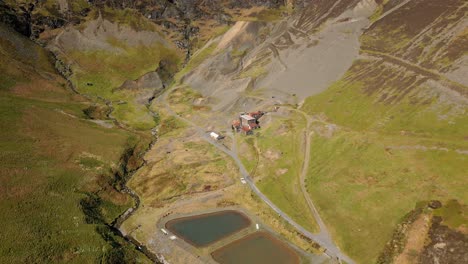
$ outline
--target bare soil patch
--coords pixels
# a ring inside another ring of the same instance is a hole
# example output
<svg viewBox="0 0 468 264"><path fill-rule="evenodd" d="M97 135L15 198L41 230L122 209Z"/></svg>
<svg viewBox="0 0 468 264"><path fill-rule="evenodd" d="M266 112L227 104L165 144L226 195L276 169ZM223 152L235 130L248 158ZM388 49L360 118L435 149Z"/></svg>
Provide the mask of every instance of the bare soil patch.
<svg viewBox="0 0 468 264"><path fill-rule="evenodd" d="M415 222L411 226L408 233L408 239L405 247L402 253L396 258L395 263L398 264L408 264L416 262L416 259L421 252L424 247L426 236L430 226L431 216L426 214L421 214Z"/></svg>

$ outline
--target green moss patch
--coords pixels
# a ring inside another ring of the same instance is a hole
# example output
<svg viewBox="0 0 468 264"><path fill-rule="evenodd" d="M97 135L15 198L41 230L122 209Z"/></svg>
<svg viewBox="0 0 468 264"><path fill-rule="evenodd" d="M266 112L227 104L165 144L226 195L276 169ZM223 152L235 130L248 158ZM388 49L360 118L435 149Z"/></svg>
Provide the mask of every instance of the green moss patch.
<svg viewBox="0 0 468 264"><path fill-rule="evenodd" d="M468 206L461 204L458 200L452 199L447 202L444 206L434 211L434 215L442 217L443 221L442 223L450 227L451 228L456 229L464 225L466 226L468 222Z"/></svg>

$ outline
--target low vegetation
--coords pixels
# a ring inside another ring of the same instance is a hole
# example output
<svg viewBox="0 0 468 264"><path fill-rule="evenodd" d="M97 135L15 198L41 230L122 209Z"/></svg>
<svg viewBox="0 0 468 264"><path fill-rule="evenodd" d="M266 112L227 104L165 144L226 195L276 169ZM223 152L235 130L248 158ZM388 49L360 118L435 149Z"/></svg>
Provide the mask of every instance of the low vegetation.
<svg viewBox="0 0 468 264"><path fill-rule="evenodd" d="M424 78L417 82L416 72L396 70L379 62L364 61L358 60L353 64L344 77L335 83L324 92L320 94L307 99L302 109L310 114L323 113L330 118L333 122L359 131L368 130L384 133L405 133L428 138L434 137L457 141L463 145L467 145L459 140L463 138L468 127L468 117L462 114L465 107L462 102L456 96L445 98L441 97L441 91Z"/></svg>
<svg viewBox="0 0 468 264"><path fill-rule="evenodd" d="M94 261L111 262L116 259L134 259L146 263L146 257L137 252L110 226L110 222L130 206L133 202L129 197L118 192L111 186L114 179L113 171L118 168L118 163L127 143L134 135L121 130L110 130L88 121L82 110L87 107L86 101L66 88L66 82L55 71L48 53L25 38L0 27L1 33L7 33L8 38L2 38L0 45L0 80L4 80L0 85L0 122L1 128L0 159L2 163L2 173L0 177L0 208L3 212L0 217L1 223L8 227L1 232L2 241L7 242L0 245L0 262L7 263L96 262ZM20 44L24 53L10 48ZM29 55L38 59L33 61L29 60Z"/></svg>
<svg viewBox="0 0 468 264"><path fill-rule="evenodd" d="M268 9L263 7L255 7L250 9L240 10L226 10L232 17L233 21L254 21L273 22L278 21L284 18L284 14L290 13L292 11L290 7L279 6L281 7Z"/></svg>
<svg viewBox="0 0 468 264"><path fill-rule="evenodd" d="M328 122L339 126L339 130L327 135L316 134L313 138L307 188L339 246L355 260L361 263L375 263L387 242L391 240L395 228L419 202L433 200L447 201L455 199L466 205L468 197L463 188L466 182L467 161L468 157L464 152L468 147L466 136L468 125L466 102L459 96L467 92L460 85L456 85L422 67L416 67L384 56L379 59L357 60L343 77L322 93L307 99L301 109L309 114L322 116ZM372 28L361 38L364 47L382 53L400 49L409 31L401 32L402 28L387 29L381 20L379 25ZM386 42L386 38L396 36L392 41Z"/></svg>
<svg viewBox="0 0 468 264"><path fill-rule="evenodd" d="M464 204L461 204L459 200L452 199L447 201L443 207L438 208L434 211L434 215L442 217L443 221L443 224L453 229L457 229L468 226L468 205Z"/></svg>
<svg viewBox="0 0 468 264"><path fill-rule="evenodd" d="M449 4L441 6L437 0L429 0L424 3L418 2L409 2L402 8L397 9L389 16L383 18L369 27L361 38L362 48L388 53L418 64L428 68L438 69L444 72L455 67L457 59L461 58L466 51L466 46L468 42L468 38L466 38L466 28L462 26L465 14L464 9L465 2L462 0L451 0ZM397 2L384 0L379 6L371 19L375 21L384 12L395 6ZM445 30L450 28L453 30L447 34Z"/></svg>
<svg viewBox="0 0 468 264"><path fill-rule="evenodd" d="M427 88L422 84L415 83L408 77L397 77L399 73L389 70L385 67L370 69L371 62L357 61L343 78L321 94L308 99L302 108L312 114L324 113L330 121L348 129L330 138L316 136L312 145L311 167L309 172L308 189L326 221L331 225L339 244L354 258L365 263L373 262L388 240L394 227L404 215L414 207L415 202L432 199L447 200L455 197L463 201L468 201L468 197L463 193L460 183L464 182L463 173L468 167L461 165L466 163L466 155L458 153L456 149L466 149L467 145L462 139L467 128L466 116L458 114L461 106L457 104L456 99L443 101L428 97ZM413 148L392 149L391 146L417 146ZM378 80L394 80L382 83ZM335 204L328 201L340 201ZM401 90L402 85L408 90ZM382 74L388 75L385 79Z"/></svg>
<svg viewBox="0 0 468 264"><path fill-rule="evenodd" d="M281 118L277 119L271 124L255 132L257 136L244 137L245 143L250 145L251 150L258 152L250 156L255 159L247 161L243 158L247 169L254 170L254 177L261 191L276 205L301 225L313 232L318 231L318 228L302 193L300 187L300 175L304 159L304 150L303 145L305 124L305 120L298 114L293 114L289 119Z"/></svg>
<svg viewBox="0 0 468 264"><path fill-rule="evenodd" d="M159 64L160 60L167 58L175 59L177 55L161 44L156 44L151 47L129 47L120 42L119 47L125 50L118 55L111 52L102 51L96 52L81 52L75 51L70 55L79 67L74 69L75 74L71 79L79 92L95 97L101 97L113 101L115 110L113 114L118 120L134 128L141 130L147 130L157 125L151 114L145 106L140 104L135 101L135 95L123 90L113 91L119 87L127 80L134 80L148 72L156 70Z"/></svg>
<svg viewBox="0 0 468 264"><path fill-rule="evenodd" d="M148 91L118 89L126 80L136 80L145 74L157 70L162 64L164 68L160 70L163 82L167 83L169 78L177 71L180 60L180 54L166 41L162 35L158 35L156 25L142 16L135 10L126 9L121 10L104 7L100 13L93 11L87 16L87 21L76 27L82 31L97 21L100 16L108 23L113 23L118 27L109 26L103 30L126 30L130 38L141 38L140 42L132 43L118 36L119 32L113 32L118 37L113 37L112 32L102 33L97 33L96 37L88 40L95 48L82 48L58 47L60 51L59 58L70 65L72 73L70 80L78 92L87 96L98 103L111 102L114 110L112 114L118 121L136 130L148 130L158 125L153 115L145 105L149 103L139 98L144 93L148 94Z"/></svg>
<svg viewBox="0 0 468 264"><path fill-rule="evenodd" d="M242 163L246 169L250 174L253 177L255 177L257 172L257 168L259 164L260 153L258 153L256 143L256 138L254 137L245 137L244 139L242 135L238 135L237 138L240 144L239 148L239 152L243 154L239 156L239 157Z"/></svg>
<svg viewBox="0 0 468 264"><path fill-rule="evenodd" d="M251 77L249 78L255 79L267 74L267 72L265 68L261 66L252 66L245 69L240 73L239 78L246 78Z"/></svg>
<svg viewBox="0 0 468 264"><path fill-rule="evenodd" d="M156 25L146 18L142 16L139 12L133 9L116 9L106 6L99 12L103 18L120 24L129 26L135 30L140 31L156 31ZM100 15L96 12L95 16Z"/></svg>
<svg viewBox="0 0 468 264"><path fill-rule="evenodd" d="M415 263L424 263L438 259L442 260L443 262L450 263L455 259L460 259L461 256L466 253L464 247L467 239L466 234L463 230L468 222L468 207L459 203L459 201L453 199L445 202L444 204L439 201L435 200L428 202L421 202L417 203L416 208L406 214L402 220L397 226L393 232L391 240L387 243L384 249L378 258L377 263L381 264L406 262ZM450 253L440 249L445 247L450 248Z"/></svg>
<svg viewBox="0 0 468 264"><path fill-rule="evenodd" d="M191 115L196 114L198 119L202 114L206 114L210 107L206 105L204 98L201 93L195 90L188 86L183 85L176 88L171 91L168 97L168 102L171 106L174 111L178 114L185 117L190 117Z"/></svg>
<svg viewBox="0 0 468 264"><path fill-rule="evenodd" d="M190 194L211 191L215 190L227 185L232 182L232 175L228 169L233 166L225 156L220 154L212 145L193 135L193 132L187 131L187 126L176 118L166 115L164 111L161 111L161 123L159 127L159 136L158 141L153 149L148 155L147 159L148 163L129 183L131 187L140 195L143 203L147 206L157 208L173 199L186 194ZM177 142L173 141L173 137L177 137Z"/></svg>
<svg viewBox="0 0 468 264"><path fill-rule="evenodd" d="M312 143L311 160L307 182L307 187L319 210L326 223L328 223L335 238L343 249L356 259L364 263L374 262L376 257L390 238L393 229L403 216L413 208L416 202L434 199L448 200L454 198L464 201L468 200L466 193L463 189L464 173L467 169L466 156L455 151L406 149L389 149L390 145L405 145L408 139L401 136L384 136L369 132L358 132L348 131L339 133L330 138L315 136ZM418 140L413 138L413 144L418 145Z"/></svg>

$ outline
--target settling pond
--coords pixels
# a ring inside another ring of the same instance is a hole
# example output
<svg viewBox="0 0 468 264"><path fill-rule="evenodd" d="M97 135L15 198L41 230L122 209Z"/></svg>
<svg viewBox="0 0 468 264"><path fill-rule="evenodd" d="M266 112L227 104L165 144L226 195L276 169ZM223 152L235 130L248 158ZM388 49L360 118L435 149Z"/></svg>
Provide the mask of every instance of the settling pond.
<svg viewBox="0 0 468 264"><path fill-rule="evenodd" d="M273 236L266 232L257 232L242 238L215 251L211 254L214 260L223 264L233 264L237 263L250 264L285 264L287 263L296 264L300 263L300 259L297 253L286 244L273 237Z"/></svg>
<svg viewBox="0 0 468 264"><path fill-rule="evenodd" d="M172 220L166 223L166 228L189 243L197 247L205 247L243 229L248 227L252 222L243 214L236 211L229 210L227 211L223 211L180 218Z"/></svg>

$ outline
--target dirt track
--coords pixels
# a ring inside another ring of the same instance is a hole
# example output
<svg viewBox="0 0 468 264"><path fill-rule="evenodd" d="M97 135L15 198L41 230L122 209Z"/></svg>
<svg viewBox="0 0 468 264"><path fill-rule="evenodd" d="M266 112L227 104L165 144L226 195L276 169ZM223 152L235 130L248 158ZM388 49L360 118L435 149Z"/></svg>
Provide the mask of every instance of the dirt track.
<svg viewBox="0 0 468 264"><path fill-rule="evenodd" d="M195 129L200 136L202 138L209 143L232 158L238 167L241 174L245 179L248 185L253 192L282 218L291 225L299 232L316 242L322 247L326 249L325 253L332 258L336 258L345 261L346 263L353 264L355 262L341 251L333 242L330 237L326 228L317 211L313 210L314 215L321 228L321 232L318 234L313 234L297 223L272 202L269 198L260 191L242 163L238 156L236 145L234 142L232 151L216 141L212 140L205 130L198 126L193 122L182 117L173 111L167 102L167 98L172 89L167 89L163 95L158 98L158 99L170 115L184 122ZM308 195L305 196L308 197L308 204L310 200L311 209L316 209L313 205L312 201ZM232 141L235 141L234 136Z"/></svg>

